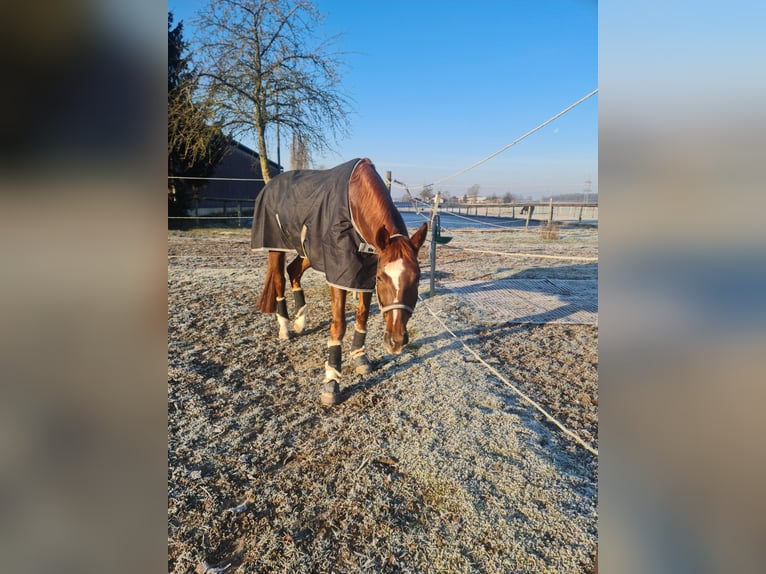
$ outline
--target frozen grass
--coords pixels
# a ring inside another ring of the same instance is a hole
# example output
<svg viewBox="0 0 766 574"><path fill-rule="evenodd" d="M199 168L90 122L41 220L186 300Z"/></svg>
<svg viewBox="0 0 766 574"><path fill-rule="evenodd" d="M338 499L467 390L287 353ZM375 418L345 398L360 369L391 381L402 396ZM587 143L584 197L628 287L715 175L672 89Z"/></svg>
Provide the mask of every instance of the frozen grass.
<svg viewBox="0 0 766 574"><path fill-rule="evenodd" d="M547 424L459 346L424 308L419 308L411 322L411 347L396 358L382 352L382 319L371 316L367 349L377 368L365 378L344 371L344 403L333 408L320 407L318 398L329 318L328 290L321 274L307 273L304 284L312 312L308 332L289 342L277 341L274 317L256 314L253 306L261 286L265 255L249 252L247 232L169 233L168 509L169 571L292 572L588 572L596 546L597 460ZM507 376L532 392L577 432L597 445L597 328L588 326L507 326L493 329L469 323L460 301L451 295L437 295L426 303ZM466 279L482 274L543 273L539 260L512 261L440 249L441 272ZM593 236L570 241L564 231L553 249L595 252ZM520 234L491 234L492 249L518 247ZM523 248L551 251L532 233L525 235ZM482 234L460 234L453 243L476 245ZM571 266L544 262L553 273L572 273ZM353 301L346 311L351 322Z"/></svg>

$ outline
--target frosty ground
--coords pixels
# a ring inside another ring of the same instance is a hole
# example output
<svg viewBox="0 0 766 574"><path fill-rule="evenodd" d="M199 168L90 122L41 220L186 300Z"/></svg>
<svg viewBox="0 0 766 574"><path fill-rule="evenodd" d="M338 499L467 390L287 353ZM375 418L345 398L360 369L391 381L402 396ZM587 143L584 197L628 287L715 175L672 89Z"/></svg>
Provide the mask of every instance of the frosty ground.
<svg viewBox="0 0 766 574"><path fill-rule="evenodd" d="M323 408L318 402L329 324L329 298L324 276L309 270L303 284L311 310L308 331L288 342L277 340L275 318L254 311L265 269L265 254L251 251L246 230L172 231L168 236L168 571L178 572L589 572L597 546L597 458L546 420L506 383L526 393L591 447L598 448L597 325L498 323L443 287L448 281L511 278L597 279L597 263L463 251L465 247L501 252L597 258L597 230L576 227L562 230L558 240L542 239L536 231L459 231L449 245L437 247L436 295L428 298L428 242L421 251L421 300L410 323L410 347L400 356L385 355L382 345L382 322L374 303L366 346L375 371L362 378L344 367L343 404ZM503 376L503 382L463 346L468 346ZM348 298L347 317L353 326L354 298Z"/></svg>

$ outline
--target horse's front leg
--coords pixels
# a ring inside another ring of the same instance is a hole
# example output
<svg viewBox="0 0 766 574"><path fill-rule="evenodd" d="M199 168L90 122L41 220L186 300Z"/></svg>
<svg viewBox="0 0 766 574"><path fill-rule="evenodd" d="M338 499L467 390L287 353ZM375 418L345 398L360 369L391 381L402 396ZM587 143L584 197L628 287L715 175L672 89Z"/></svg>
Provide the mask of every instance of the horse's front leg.
<svg viewBox="0 0 766 574"><path fill-rule="evenodd" d="M371 371L370 364L365 353L365 342L367 331L367 324L372 297L372 293L360 292L359 297L356 314L355 330L352 344L351 353L352 366L357 374L367 374Z"/></svg>
<svg viewBox="0 0 766 574"><path fill-rule="evenodd" d="M341 377L342 343L346 328L345 311L345 306L347 291L330 286L331 295L332 319L330 330L330 337L328 341L328 359L325 364L325 377L320 398L320 402L325 405L333 405L339 403L341 398L339 386L339 382Z"/></svg>

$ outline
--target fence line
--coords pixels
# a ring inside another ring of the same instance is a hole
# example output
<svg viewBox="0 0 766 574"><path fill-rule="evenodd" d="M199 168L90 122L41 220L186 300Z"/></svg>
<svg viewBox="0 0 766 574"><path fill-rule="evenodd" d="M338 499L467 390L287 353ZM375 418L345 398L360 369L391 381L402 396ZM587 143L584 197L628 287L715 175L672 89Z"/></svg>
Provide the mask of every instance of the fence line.
<svg viewBox="0 0 766 574"><path fill-rule="evenodd" d="M463 247L459 247L452 245L443 245L448 249L487 254L511 257L544 259L565 260L588 262L598 262L599 258L595 257L569 256L567 255L550 255L534 253L507 252ZM240 224L242 219L252 219L252 215L248 216L236 215L225 215L221 216L168 216L168 220L237 220ZM449 212L451 215L470 222L476 223L481 225L494 227L504 231L513 232L524 231L520 228L513 228L500 225ZM458 229L451 229L445 226L440 226L441 229L453 233L462 231ZM414 213L430 223L431 219L420 212ZM427 241L433 241L428 236ZM421 203L426 203L419 200L415 200Z"/></svg>
<svg viewBox="0 0 766 574"><path fill-rule="evenodd" d="M501 252L497 251L458 247L456 246L444 245L449 249L450 249L480 253L514 257L568 260L590 262L597 262L599 258L597 257L587 257L558 255L549 255L530 253Z"/></svg>
<svg viewBox="0 0 766 574"><path fill-rule="evenodd" d="M598 209L598 203L570 202L562 202L554 203L552 199L546 202L542 201L532 201L519 203L463 204L450 203L444 202L437 207L452 216L471 222L510 231L520 231L515 227L509 227L477 219L478 213L473 218L462 214L458 211L465 208L467 213L472 209L478 211L481 207L485 207L485 217L489 217L488 210L495 207L499 210L497 216L491 216L503 219L508 217L502 215L502 210L510 208L514 210L518 207L523 208L532 208L541 207L550 209L547 213L541 210L537 216L546 213L549 222L554 222L554 215L556 208L580 208L580 212L577 218L578 222L582 222L584 208ZM398 184L404 187L410 197L411 203L416 214L423 215L419 212L427 206L431 212L434 208L431 203L415 198L403 184L397 181ZM528 223L531 219L532 213L530 209L526 218ZM515 220L517 216L513 215L510 219ZM445 226L441 226L445 229L450 230ZM454 209L459 209L456 214ZM421 203L423 207L416 205ZM536 221L542 221L539 217Z"/></svg>
<svg viewBox="0 0 766 574"><path fill-rule="evenodd" d="M169 216L168 219L171 220L231 220L252 219L252 216L241 216L234 215L230 216Z"/></svg>
<svg viewBox="0 0 766 574"><path fill-rule="evenodd" d="M183 180L190 180L231 181L247 181L264 182L264 179L246 178L232 178L210 177L179 176L167 176L168 179Z"/></svg>
<svg viewBox="0 0 766 574"><path fill-rule="evenodd" d="M515 231L519 229L512 228L489 222L485 222L465 216L451 212L447 212L452 216L469 221L475 223L479 223L482 225L486 225L510 231ZM449 228L442 226L445 229L449 230Z"/></svg>

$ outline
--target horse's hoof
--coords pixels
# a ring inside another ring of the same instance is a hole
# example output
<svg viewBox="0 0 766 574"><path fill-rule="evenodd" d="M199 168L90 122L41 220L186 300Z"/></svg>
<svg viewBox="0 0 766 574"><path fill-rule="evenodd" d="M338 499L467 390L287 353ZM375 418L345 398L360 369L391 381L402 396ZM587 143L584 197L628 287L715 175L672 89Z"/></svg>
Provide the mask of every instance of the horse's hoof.
<svg viewBox="0 0 766 574"><path fill-rule="evenodd" d="M324 406L333 406L339 404L341 401L341 397L340 393L321 393L320 398L320 403Z"/></svg>
<svg viewBox="0 0 766 574"><path fill-rule="evenodd" d="M329 406L335 405L341 402L341 395L337 381L329 380L323 385L320 397L320 402L322 405Z"/></svg>
<svg viewBox="0 0 766 574"><path fill-rule="evenodd" d="M369 362L365 356L361 356L353 360L352 365L355 372L360 375L368 375L371 371L371 366Z"/></svg>
<svg viewBox="0 0 766 574"><path fill-rule="evenodd" d="M351 351L351 366L357 374L364 375L369 374L371 370L370 364L366 356L364 346Z"/></svg>
<svg viewBox="0 0 766 574"><path fill-rule="evenodd" d="M281 340L289 340L291 339L291 335L289 331L288 332L284 332L280 331L278 337Z"/></svg>

